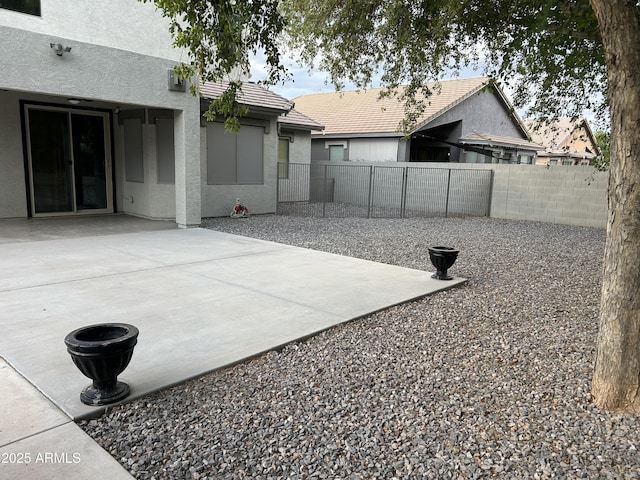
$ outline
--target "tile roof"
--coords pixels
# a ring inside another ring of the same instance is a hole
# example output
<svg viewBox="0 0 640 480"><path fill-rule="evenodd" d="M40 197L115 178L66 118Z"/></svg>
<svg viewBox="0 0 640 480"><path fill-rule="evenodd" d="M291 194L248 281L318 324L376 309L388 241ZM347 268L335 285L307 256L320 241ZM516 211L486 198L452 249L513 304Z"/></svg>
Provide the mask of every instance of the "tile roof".
<svg viewBox="0 0 640 480"><path fill-rule="evenodd" d="M306 130L316 130L316 131L324 129L324 126L312 119L298 111L295 108L287 113L280 115L277 122L286 127L297 128L303 127Z"/></svg>
<svg viewBox="0 0 640 480"><path fill-rule="evenodd" d="M396 98L378 98L383 88L375 88L366 90L319 93L300 96L294 99L296 109L306 115L315 119L325 126L324 134L347 134L396 133L400 135L399 126L405 115L403 103ZM483 88L490 82L489 77L476 77L474 78L447 80L428 84L435 93L427 100L425 111L418 121L416 130Z"/></svg>
<svg viewBox="0 0 640 480"><path fill-rule="evenodd" d="M278 123L291 128L307 130L322 130L324 126L293 108L294 104L293 102L271 91L260 85L250 82L245 82L242 86L241 92L238 99L240 103L249 107L275 110L281 113L278 119ZM229 84L228 82L207 82L200 87L200 93L203 98L210 99L216 98L226 90Z"/></svg>
<svg viewBox="0 0 640 480"><path fill-rule="evenodd" d="M238 98L238 102L248 107L255 107L273 110L277 110L283 113L288 111L295 105L291 101L255 83L249 82L244 82L240 94ZM201 96L208 99L215 99L227 89L229 82L207 82L200 86L200 92Z"/></svg>
<svg viewBox="0 0 640 480"><path fill-rule="evenodd" d="M501 147L519 148L536 151L544 149L542 145L534 142L530 142L524 139L515 137L502 136L484 133L474 131L474 132L458 140L462 143L478 145L483 145Z"/></svg>
<svg viewBox="0 0 640 480"><path fill-rule="evenodd" d="M537 143L543 146L542 150L551 155L559 155L576 154L588 158L593 158L599 153L597 143L586 118L573 119L568 117L562 117L549 122L544 122L534 119L528 119L523 122L529 131L532 139ZM595 152L588 150L575 150L570 151L570 146L574 143L573 133L582 130L586 134L588 138L582 138L586 144L591 143Z"/></svg>
<svg viewBox="0 0 640 480"><path fill-rule="evenodd" d="M549 123L545 123L532 119L525 119L523 122L530 133L531 137L535 142L550 148L557 147L567 140L569 136L574 130L580 126L582 119L575 121L567 117L563 117Z"/></svg>

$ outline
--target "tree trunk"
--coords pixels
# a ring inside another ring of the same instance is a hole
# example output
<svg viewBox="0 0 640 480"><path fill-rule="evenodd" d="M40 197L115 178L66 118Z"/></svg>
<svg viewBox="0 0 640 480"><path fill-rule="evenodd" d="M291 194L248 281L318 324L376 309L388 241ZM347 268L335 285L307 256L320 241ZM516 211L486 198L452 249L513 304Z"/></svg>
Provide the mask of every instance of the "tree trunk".
<svg viewBox="0 0 640 480"><path fill-rule="evenodd" d="M592 394L596 405L604 409L622 412L640 412L640 31L635 0L590 0L597 17L605 50L608 75L608 96L611 119L611 159L608 192L608 212L607 235L604 258L603 280L597 350L592 385Z"/></svg>

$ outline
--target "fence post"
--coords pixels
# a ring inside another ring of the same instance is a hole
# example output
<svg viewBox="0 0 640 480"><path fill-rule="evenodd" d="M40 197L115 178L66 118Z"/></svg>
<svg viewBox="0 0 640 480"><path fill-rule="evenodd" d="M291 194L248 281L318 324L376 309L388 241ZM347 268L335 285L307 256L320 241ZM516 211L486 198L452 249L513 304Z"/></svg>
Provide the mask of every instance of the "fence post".
<svg viewBox="0 0 640 480"><path fill-rule="evenodd" d="M322 194L322 218L325 218L326 214L326 201L327 179L327 165L325 164L323 169L324 173L324 177L323 178L321 196Z"/></svg>
<svg viewBox="0 0 640 480"><path fill-rule="evenodd" d="M445 217L448 217L449 199L450 192L451 172L451 168L449 168L448 171L447 189L446 194L445 214Z"/></svg>
<svg viewBox="0 0 640 480"><path fill-rule="evenodd" d="M408 166L404 165L403 171L402 190L401 197L401 201L400 218L404 218L405 214L406 202L407 189L408 179Z"/></svg>
<svg viewBox="0 0 640 480"><path fill-rule="evenodd" d="M276 214L277 216L279 212L278 212L280 204L280 162L276 162L276 167L277 172L276 179Z"/></svg>
<svg viewBox="0 0 640 480"><path fill-rule="evenodd" d="M370 167L369 186L368 199L368 203L367 218L371 218L371 210L373 198L374 180L374 170L375 168L372 164Z"/></svg>
<svg viewBox="0 0 640 480"><path fill-rule="evenodd" d="M495 171L492 169L490 169L489 186L488 204L487 207L487 217L491 218L491 206L493 198L493 194L494 180Z"/></svg>

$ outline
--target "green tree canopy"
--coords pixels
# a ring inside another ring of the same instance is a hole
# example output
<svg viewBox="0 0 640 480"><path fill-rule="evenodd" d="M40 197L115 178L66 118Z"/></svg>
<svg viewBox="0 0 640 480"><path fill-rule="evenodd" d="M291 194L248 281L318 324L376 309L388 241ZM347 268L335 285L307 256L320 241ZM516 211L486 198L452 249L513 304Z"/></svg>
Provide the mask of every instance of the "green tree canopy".
<svg viewBox="0 0 640 480"><path fill-rule="evenodd" d="M486 73L514 92L513 103L518 108L527 107L529 115L545 119L561 116L579 117L587 110L605 112L606 66L597 21L588 0L554 1L508 0L504 1L466 0L415 1L411 0L345 0L338 2L331 0L283 0L282 5L291 45L296 48L304 62L311 64L318 58L320 69L328 72L331 82L341 88L347 80L361 88L369 87L378 76L391 95L400 84L410 85L401 95L411 112L421 107L413 101L416 93L424 90L426 81L440 80L446 72L459 70L465 67L482 65Z"/></svg>
<svg viewBox="0 0 640 480"><path fill-rule="evenodd" d="M601 171L605 171L609 168L611 152L610 151L610 133L600 130L599 130L594 133L596 142L600 151L600 155L593 160L592 164L597 170Z"/></svg>
<svg viewBox="0 0 640 480"><path fill-rule="evenodd" d="M179 69L182 78L197 75L203 81L227 80L235 72L248 70L250 53L264 50L269 69L267 83L275 83L286 77L279 57L285 41L299 51L301 59L312 66L316 58L338 88L348 81L366 89L378 74L389 95L398 94L412 114L420 113L420 103L414 100L418 93L430 94L425 82L442 79L444 72L482 64L489 75L515 92L513 99L515 107L527 107L527 114L542 119L563 116L580 117L585 110L609 111L611 132L607 232L598 341L592 388L595 403L601 407L622 411L640 412L640 276L640 134L640 3L636 0L340 0L162 0L140 0L155 3L170 20L176 46L188 49L194 62ZM239 83L232 81L228 94L212 104L208 115L224 114L233 120L241 112L235 99Z"/></svg>
<svg viewBox="0 0 640 480"><path fill-rule="evenodd" d="M509 86L515 93L513 99L515 107L527 107L527 114L543 120L561 116L580 117L586 109L604 113L608 108L611 130L607 238L605 247L603 281L597 351L591 391L596 404L607 409L640 412L640 275L640 151L640 4L635 0L340 0L283 0L283 10L288 21L287 31L306 63L320 58L320 67L328 72L332 82L339 86L346 79L361 87L367 87L378 72L390 95L402 83L410 85L399 94L411 111L419 110L421 105L413 100L417 92L429 93L424 82L439 79L447 69L458 69L471 64L483 64L487 72L499 83Z"/></svg>

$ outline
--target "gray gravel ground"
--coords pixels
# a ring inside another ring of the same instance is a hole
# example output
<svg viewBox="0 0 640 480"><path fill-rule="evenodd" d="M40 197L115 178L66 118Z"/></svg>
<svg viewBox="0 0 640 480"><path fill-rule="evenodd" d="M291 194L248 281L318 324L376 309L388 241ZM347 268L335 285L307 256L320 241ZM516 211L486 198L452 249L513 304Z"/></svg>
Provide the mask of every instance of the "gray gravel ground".
<svg viewBox="0 0 640 480"><path fill-rule="evenodd" d="M103 417L80 425L138 479L326 478L333 479L452 478L640 478L640 416L623 416L599 411L590 402L590 378L595 348L604 230L481 218L455 219L318 219L255 215L247 219L206 219L208 228L419 269L432 270L426 248L435 244L454 246L462 251L450 273L470 279L465 285L359 319L283 349L116 408Z"/></svg>

